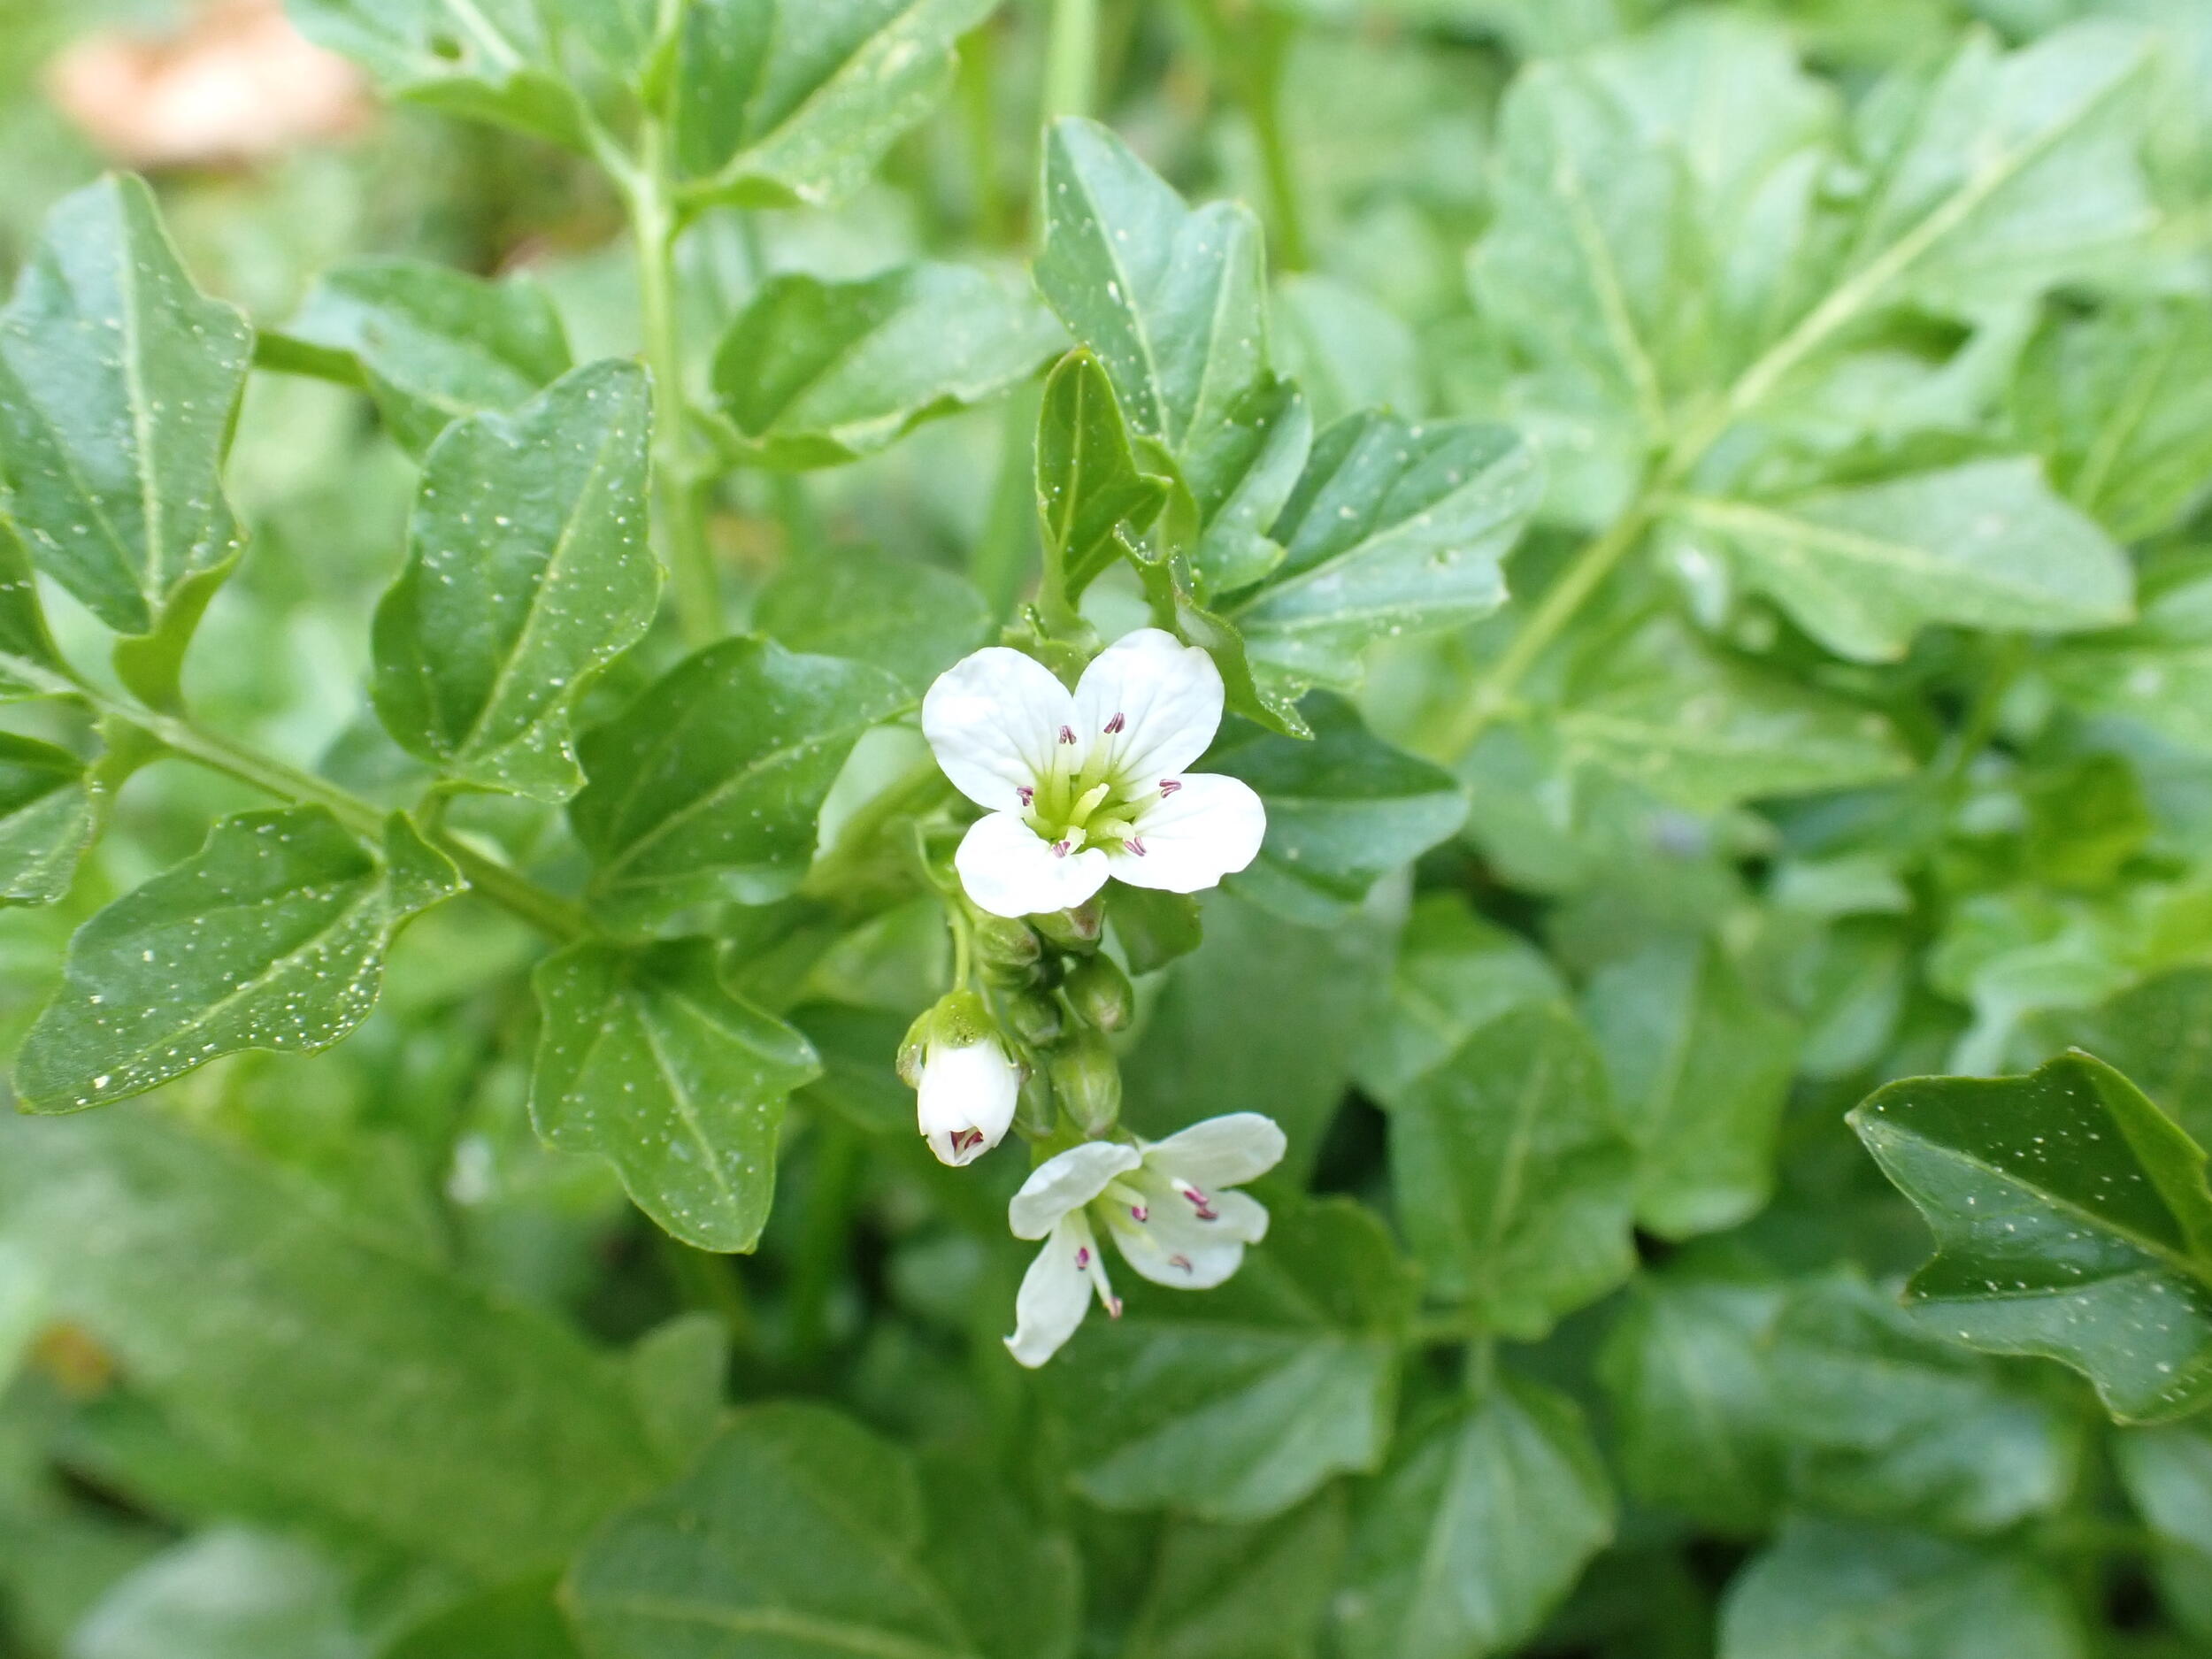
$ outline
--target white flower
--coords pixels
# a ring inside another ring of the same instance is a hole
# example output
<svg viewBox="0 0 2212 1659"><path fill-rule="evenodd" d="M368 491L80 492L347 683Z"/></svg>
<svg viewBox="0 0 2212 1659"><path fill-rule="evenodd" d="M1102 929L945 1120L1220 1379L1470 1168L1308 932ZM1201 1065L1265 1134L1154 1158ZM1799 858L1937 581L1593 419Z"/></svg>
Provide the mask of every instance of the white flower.
<svg viewBox="0 0 2212 1659"><path fill-rule="evenodd" d="M1208 1289L1227 1279L1240 1264L1245 1247L1264 1238L1269 1217L1261 1203L1232 1188L1264 1172L1282 1158L1286 1142L1279 1126L1259 1113L1238 1113L1206 1120L1157 1143L1086 1142L1056 1156L1036 1169L1010 1203L1009 1224L1017 1238L1046 1240L1018 1292L1016 1333L1005 1342L1024 1366L1040 1367L1073 1334L1094 1294L1115 1318L1122 1304L1112 1290L1096 1235L1102 1225L1131 1267L1148 1280L1179 1288Z"/></svg>
<svg viewBox="0 0 2212 1659"><path fill-rule="evenodd" d="M1210 656L1161 630L1143 628L1118 641L1090 664L1072 695L1037 661L1010 648L990 647L968 657L936 680L923 702L923 728L941 767L956 787L989 813L970 829L955 858L968 896L984 910L1009 918L1068 909L1092 896L1110 876L1134 886L1186 893L1210 887L1253 861L1265 832L1264 808L1246 783L1224 776L1184 773L1211 742L1223 712L1224 683Z"/></svg>
<svg viewBox="0 0 2212 1659"><path fill-rule="evenodd" d="M899 1053L900 1073L918 1090L918 1130L941 1162L955 1167L965 1166L997 1145L1009 1130L1017 1108L1021 1076L979 998L970 993L954 992L916 1021Z"/></svg>

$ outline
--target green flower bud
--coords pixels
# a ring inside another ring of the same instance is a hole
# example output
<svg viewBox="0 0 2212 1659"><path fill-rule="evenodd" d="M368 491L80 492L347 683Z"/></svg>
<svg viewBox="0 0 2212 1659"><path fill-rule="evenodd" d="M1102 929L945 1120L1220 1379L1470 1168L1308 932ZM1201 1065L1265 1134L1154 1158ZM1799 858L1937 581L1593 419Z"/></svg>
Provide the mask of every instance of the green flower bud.
<svg viewBox="0 0 2212 1659"><path fill-rule="evenodd" d="M1034 931L1022 921L981 913L975 915L973 934L978 957L988 970L1025 970L1037 961L1043 948Z"/></svg>
<svg viewBox="0 0 2212 1659"><path fill-rule="evenodd" d="M1023 990L1007 997L1003 1004L1007 1025L1017 1037L1032 1048L1045 1048L1057 1041L1064 1026L1061 1007L1053 997L1039 990Z"/></svg>
<svg viewBox="0 0 2212 1659"><path fill-rule="evenodd" d="M1133 988L1120 967L1104 954L1097 954L1078 964L1068 974L1064 988L1071 1005L1082 1018L1102 1032L1118 1032L1128 1026L1134 1011Z"/></svg>
<svg viewBox="0 0 2212 1659"><path fill-rule="evenodd" d="M1103 1036L1094 1028L1081 1028L1050 1057L1050 1079L1060 1103L1085 1135L1094 1138L1108 1133L1118 1120L1121 1102L1122 1086L1118 1063Z"/></svg>
<svg viewBox="0 0 2212 1659"><path fill-rule="evenodd" d="M1080 905L1062 911L1035 916L1033 925L1045 940L1063 949L1087 954L1095 949L1102 933L1104 910L1101 899L1095 896Z"/></svg>

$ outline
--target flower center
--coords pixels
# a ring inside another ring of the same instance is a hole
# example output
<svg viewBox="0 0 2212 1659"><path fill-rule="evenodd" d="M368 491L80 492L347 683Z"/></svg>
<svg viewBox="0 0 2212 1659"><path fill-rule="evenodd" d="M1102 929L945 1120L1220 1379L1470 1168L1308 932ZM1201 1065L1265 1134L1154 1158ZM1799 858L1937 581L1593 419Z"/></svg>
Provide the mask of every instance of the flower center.
<svg viewBox="0 0 2212 1659"><path fill-rule="evenodd" d="M1062 856L1092 848L1141 849L1136 819L1147 787L1143 781L1125 776L1118 764L1120 745L1109 741L1126 728L1125 716L1116 711L1099 732L1080 741L1071 727L1061 727L1047 770L1033 785L1018 792L1025 821Z"/></svg>

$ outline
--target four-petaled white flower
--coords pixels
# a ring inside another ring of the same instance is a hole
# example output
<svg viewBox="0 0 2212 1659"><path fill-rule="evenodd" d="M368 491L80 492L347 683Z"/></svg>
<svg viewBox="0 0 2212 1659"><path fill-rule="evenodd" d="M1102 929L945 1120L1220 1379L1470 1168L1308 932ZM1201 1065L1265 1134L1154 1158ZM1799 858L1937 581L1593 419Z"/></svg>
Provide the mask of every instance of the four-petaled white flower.
<svg viewBox="0 0 2212 1659"><path fill-rule="evenodd" d="M1023 1279L1017 1300L1017 1332L1005 1342L1023 1366L1040 1367L1074 1333L1094 1293L1113 1317L1121 1314L1097 1240L1100 1225L1111 1236L1126 1263L1148 1280L1180 1288L1210 1289L1238 1269L1246 1246L1263 1240L1269 1222L1265 1208L1245 1194L1228 1189L1266 1172L1284 1156L1286 1138L1272 1120L1256 1113L1238 1113L1206 1120L1156 1143L1085 1142L1055 1156L1034 1170L1010 1204L1009 1223L1016 1237L1046 1241Z"/></svg>
<svg viewBox="0 0 2212 1659"><path fill-rule="evenodd" d="M974 653L940 676L924 699L922 728L953 785L989 813L968 830L954 861L969 897L986 911L1010 918L1069 909L1088 899L1110 876L1133 886L1185 893L1212 887L1256 856L1265 829L1265 810L1255 791L1238 779L1183 772L1203 753L1219 726L1224 682L1208 653L1148 627L1117 641L1088 666L1072 695L1039 662L1014 649L995 646Z"/></svg>

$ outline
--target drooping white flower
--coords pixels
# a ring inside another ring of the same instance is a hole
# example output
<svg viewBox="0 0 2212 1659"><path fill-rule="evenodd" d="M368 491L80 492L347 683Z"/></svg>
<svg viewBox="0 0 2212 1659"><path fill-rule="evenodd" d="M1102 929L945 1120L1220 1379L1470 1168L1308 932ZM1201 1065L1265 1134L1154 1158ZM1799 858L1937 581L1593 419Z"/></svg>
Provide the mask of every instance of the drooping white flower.
<svg viewBox="0 0 2212 1659"><path fill-rule="evenodd" d="M949 779L988 814L969 830L954 861L967 895L983 910L1009 918L1068 909L1092 896L1110 876L1134 886L1186 893L1212 887L1256 856L1266 827L1263 805L1249 786L1226 776L1185 773L1211 741L1222 717L1225 688L1208 653L1148 627L1117 641L1088 666L1072 695L1034 658L996 646L975 652L939 677L923 701L923 730Z"/></svg>
<svg viewBox="0 0 2212 1659"><path fill-rule="evenodd" d="M940 1161L953 1167L965 1166L998 1144L1009 1130L1017 1109L1021 1077L980 1000L971 993L955 992L921 1017L910 1030L899 1056L899 1071L918 1091L918 1129Z"/></svg>
<svg viewBox="0 0 2212 1659"><path fill-rule="evenodd" d="M1045 1240L1017 1295L1017 1331L1005 1343L1020 1364L1040 1367L1075 1333L1094 1294L1114 1318L1121 1313L1097 1239L1101 1228L1112 1238L1126 1263L1148 1280L1179 1288L1210 1289L1234 1274L1248 1245L1258 1243L1267 1233L1268 1213L1254 1198L1231 1188L1262 1175L1283 1156L1286 1138L1272 1120L1256 1113L1236 1113L1204 1121L1156 1143L1086 1142L1054 1157L1035 1169L1010 1204L1009 1223L1017 1238Z"/></svg>

